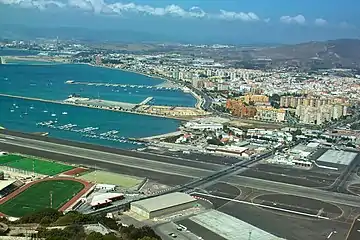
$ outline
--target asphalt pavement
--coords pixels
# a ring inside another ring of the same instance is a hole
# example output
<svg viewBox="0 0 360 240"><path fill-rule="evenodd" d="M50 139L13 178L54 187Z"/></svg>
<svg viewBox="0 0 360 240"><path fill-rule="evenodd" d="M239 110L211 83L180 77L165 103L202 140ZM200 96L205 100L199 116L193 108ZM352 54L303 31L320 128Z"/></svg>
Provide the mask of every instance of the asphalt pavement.
<svg viewBox="0 0 360 240"><path fill-rule="evenodd" d="M354 221L349 232L347 237L346 240L359 240L360 238L360 216L358 216Z"/></svg>
<svg viewBox="0 0 360 240"><path fill-rule="evenodd" d="M100 162L129 167L157 172L183 176L192 178L195 177L204 177L210 175L213 171L169 163L167 163L129 156L125 156L117 154L82 148L37 140L12 136L11 137L0 134L0 142L6 144L29 148L35 149L39 151L44 151L88 159L93 161L93 164L98 164L95 162Z"/></svg>
<svg viewBox="0 0 360 240"><path fill-rule="evenodd" d="M11 151L12 149L16 152L22 152L37 156L49 156L46 158L77 164L94 167L94 166L118 172L142 177L145 176L163 183L173 185L182 184L192 179L211 175L214 171L177 164L151 160L144 158L129 156L72 146L57 143L40 141L33 139L0 134L0 148ZM334 193L322 190L316 189L278 182L240 176L228 176L224 181L232 184L285 194L298 195L305 197L317 199L327 202L337 203L351 206L360 207L360 197L338 193ZM177 161L181 162L184 160L180 159ZM157 156L151 155L152 158Z"/></svg>
<svg viewBox="0 0 360 240"><path fill-rule="evenodd" d="M231 176L223 181L231 184L243 186L272 192L280 193L311 198L321 200L325 202L329 202L334 203L356 207L360 207L360 197L352 195L331 192L319 189L305 187L296 185L270 181L261 179L252 178L241 176Z"/></svg>

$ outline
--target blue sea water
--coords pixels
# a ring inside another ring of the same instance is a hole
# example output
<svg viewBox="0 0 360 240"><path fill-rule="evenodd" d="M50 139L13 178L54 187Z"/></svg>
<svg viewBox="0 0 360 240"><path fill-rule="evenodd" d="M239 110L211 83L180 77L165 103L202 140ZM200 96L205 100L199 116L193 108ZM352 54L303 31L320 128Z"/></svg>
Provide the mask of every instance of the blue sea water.
<svg viewBox="0 0 360 240"><path fill-rule="evenodd" d="M108 111L67 105L46 103L35 101L17 99L5 97L0 97L0 126L10 129L27 132L49 132L51 136L78 141L82 141L121 148L134 148L140 146L125 140L132 138L151 136L174 131L178 128L180 121L155 117ZM161 90L142 88L126 88L64 84L65 81L70 80L88 82L98 82L143 85L153 86L162 83L161 79L156 79L135 73L80 64L44 64L19 62L10 64L0 65L0 93L53 100L63 100L69 95L75 93L85 97L94 97L109 100L137 103L150 96L154 97L152 104L177 106L193 106L196 101L192 96L181 91ZM112 130L119 131L109 135L103 134ZM51 121L50 125L38 124ZM74 124L70 127L62 127L67 124ZM3 53L0 49L0 55L11 55ZM94 128L85 131L89 126Z"/></svg>
<svg viewBox="0 0 360 240"><path fill-rule="evenodd" d="M84 64L62 64L42 65L24 64L20 64L10 64L0 65L0 93L54 100L64 100L71 94L75 93L85 97L100 98L106 100L110 100L134 103L139 103L149 96L155 97L151 104L177 106L194 106L196 101L191 95L180 90L166 90L142 88L130 88L80 85L72 84L65 84L66 81L71 80L79 82L89 82L110 83L153 86L161 83L164 81L139 74L113 69L99 67L95 67Z"/></svg>
<svg viewBox="0 0 360 240"><path fill-rule="evenodd" d="M4 97L0 96L0 125L8 129L16 130L26 132L49 132L50 136L78 141L81 141L110 146L122 148L130 148L139 146L125 140L128 138L134 138L161 134L173 131L177 129L180 122L177 120L148 116L117 112L86 108L68 105L48 103ZM100 139L102 133L108 132L108 131L117 129L118 133L114 134L108 139ZM45 126L38 125L36 123L53 121L52 128ZM87 133L77 131L89 127L99 128ZM78 125L68 129L60 129L58 128L67 124L75 124Z"/></svg>

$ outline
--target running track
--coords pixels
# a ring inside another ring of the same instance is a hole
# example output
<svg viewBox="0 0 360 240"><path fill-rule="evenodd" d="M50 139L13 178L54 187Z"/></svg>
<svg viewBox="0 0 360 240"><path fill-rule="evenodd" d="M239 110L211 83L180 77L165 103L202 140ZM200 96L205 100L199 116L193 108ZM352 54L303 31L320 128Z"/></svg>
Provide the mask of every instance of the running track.
<svg viewBox="0 0 360 240"><path fill-rule="evenodd" d="M78 182L83 184L84 188L75 196L69 201L62 206L60 207L59 211L63 211L65 210L73 204L84 194L94 185L90 183L80 179L78 179L67 177L57 177L55 178L47 178L31 182L31 183L26 184L8 195L0 200L0 204L2 204L12 199L27 189L31 186L40 182L48 181L61 180L69 180ZM3 214L0 213L0 215L5 215Z"/></svg>

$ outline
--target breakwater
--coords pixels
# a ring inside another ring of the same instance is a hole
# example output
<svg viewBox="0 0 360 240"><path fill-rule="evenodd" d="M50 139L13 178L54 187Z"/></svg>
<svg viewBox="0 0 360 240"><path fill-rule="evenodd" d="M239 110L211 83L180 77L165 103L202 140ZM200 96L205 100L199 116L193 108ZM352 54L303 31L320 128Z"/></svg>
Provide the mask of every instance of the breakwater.
<svg viewBox="0 0 360 240"><path fill-rule="evenodd" d="M109 101L97 99L86 99L88 98L74 99L70 98L65 100L51 100L38 98L19 96L15 95L3 94L0 93L0 96L11 98L42 102L76 106L97 109L111 111L142 115L157 117L173 119L180 120L189 120L194 117L198 117L206 114L195 114L191 116L187 115L183 116L177 116L166 114L157 113L151 112L146 112L146 110L137 110L136 106L139 106L139 104L136 104L120 102ZM169 111L174 111L175 107L154 106L142 105L145 109L154 108L164 108ZM116 103L123 106L126 105L130 106L129 108L109 106L108 103ZM193 108L186 108L186 110L191 110L192 112Z"/></svg>

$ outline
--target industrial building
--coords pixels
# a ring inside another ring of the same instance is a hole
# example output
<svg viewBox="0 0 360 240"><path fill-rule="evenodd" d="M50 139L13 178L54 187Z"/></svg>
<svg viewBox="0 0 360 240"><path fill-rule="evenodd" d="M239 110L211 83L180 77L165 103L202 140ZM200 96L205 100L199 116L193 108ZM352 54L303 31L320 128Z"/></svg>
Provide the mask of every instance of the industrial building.
<svg viewBox="0 0 360 240"><path fill-rule="evenodd" d="M349 166L352 162L357 157L358 153L354 152L329 149L331 150L328 150L316 160L317 163L321 165L325 165L331 167L337 167L341 166L344 167Z"/></svg>
<svg viewBox="0 0 360 240"><path fill-rule="evenodd" d="M197 200L191 196L184 193L176 192L160 196L138 201L131 203L130 210L135 213L147 219L153 218L174 213L180 211L194 207L196 204Z"/></svg>

